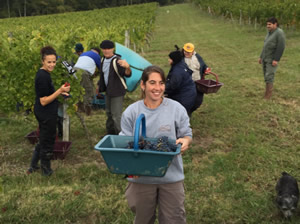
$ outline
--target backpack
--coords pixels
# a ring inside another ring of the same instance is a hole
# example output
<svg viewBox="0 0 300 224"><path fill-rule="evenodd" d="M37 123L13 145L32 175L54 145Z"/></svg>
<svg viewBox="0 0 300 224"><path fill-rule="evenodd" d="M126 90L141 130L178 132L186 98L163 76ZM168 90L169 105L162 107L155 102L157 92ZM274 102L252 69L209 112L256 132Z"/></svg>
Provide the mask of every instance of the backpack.
<svg viewBox="0 0 300 224"><path fill-rule="evenodd" d="M117 65L117 59L120 59L120 55L117 55L117 57L114 57L111 62L116 73L120 79L121 82L125 89L126 91L127 89L127 87L125 79L122 77L121 76L119 73ZM101 60L101 66L103 66L104 57L102 57Z"/></svg>

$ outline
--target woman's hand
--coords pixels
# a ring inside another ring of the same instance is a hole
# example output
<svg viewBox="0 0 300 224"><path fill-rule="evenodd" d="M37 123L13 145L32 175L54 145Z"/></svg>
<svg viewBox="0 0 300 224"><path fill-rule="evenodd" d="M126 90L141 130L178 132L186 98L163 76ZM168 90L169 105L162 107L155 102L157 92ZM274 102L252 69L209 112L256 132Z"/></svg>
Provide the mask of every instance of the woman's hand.
<svg viewBox="0 0 300 224"><path fill-rule="evenodd" d="M65 92L62 92L61 95L65 96L69 96L69 93Z"/></svg>
<svg viewBox="0 0 300 224"><path fill-rule="evenodd" d="M189 144L192 142L192 138L188 136L185 136L185 137L177 139L176 142L176 144L182 144L181 149L181 153L183 153L189 148Z"/></svg>
<svg viewBox="0 0 300 224"><path fill-rule="evenodd" d="M62 95L69 96L68 92L70 91L70 85L63 84L59 89Z"/></svg>
<svg viewBox="0 0 300 224"><path fill-rule="evenodd" d="M49 96L45 96L40 98L40 102L42 106L46 106L47 105L57 98L58 96L62 95L69 96L68 92L70 91L70 86L69 84L67 85L65 84L63 85L52 94Z"/></svg>

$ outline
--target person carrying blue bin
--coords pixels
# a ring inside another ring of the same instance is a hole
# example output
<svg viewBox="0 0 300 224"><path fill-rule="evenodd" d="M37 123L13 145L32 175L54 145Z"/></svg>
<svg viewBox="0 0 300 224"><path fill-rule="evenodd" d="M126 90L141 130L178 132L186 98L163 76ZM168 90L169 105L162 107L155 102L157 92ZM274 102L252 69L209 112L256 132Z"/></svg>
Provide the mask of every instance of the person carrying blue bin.
<svg viewBox="0 0 300 224"><path fill-rule="evenodd" d="M120 58L115 52L115 44L110 40L103 40L100 45L101 50L103 54L104 58L101 63L100 74L100 78L98 82L98 86L97 93L106 92L105 99L105 108L107 117L106 126L106 130L107 134L113 134L117 135L120 131L120 123L123 107L124 97L126 93L127 85L126 87L125 77L130 77L132 73L129 65L126 60Z"/></svg>
<svg viewBox="0 0 300 224"><path fill-rule="evenodd" d="M125 136L134 136L135 128L135 123L140 114L144 114L147 121L146 125L147 137L154 138L158 138L162 136L166 136L171 139L176 139L176 144L182 144L181 149L181 153L185 152L189 147L192 141L192 130L190 126L189 118L184 107L180 103L168 98L164 98L165 84L166 80L163 70L156 66L149 66L144 70L141 80L142 99L128 106L122 115L121 122L121 130L120 135ZM183 163L181 154L177 154L173 159L166 173L163 177L140 176L135 176L127 178L129 182L125 194L130 208L135 214L135 224L154 223L156 218L156 208L158 205L158 217L159 223L186 223L186 218L184 204L185 197L183 179L184 181Z"/></svg>

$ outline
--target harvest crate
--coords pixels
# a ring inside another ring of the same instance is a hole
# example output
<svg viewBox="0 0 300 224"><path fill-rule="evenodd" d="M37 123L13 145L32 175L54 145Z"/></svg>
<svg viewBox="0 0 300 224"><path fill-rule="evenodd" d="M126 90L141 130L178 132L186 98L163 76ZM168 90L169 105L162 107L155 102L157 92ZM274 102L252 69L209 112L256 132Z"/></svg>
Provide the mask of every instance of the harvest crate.
<svg viewBox="0 0 300 224"><path fill-rule="evenodd" d="M164 176L166 172L174 157L180 153L181 145L179 144L175 152L162 152L158 151L142 150L138 148L139 132L139 128L141 120L143 120L142 130L142 134L145 140L151 141L155 141L155 138L146 138L145 121L144 114L141 114L136 122L135 131L135 136L106 135L104 138L99 141L95 147L95 149L101 152L102 156L105 161L107 166L111 173L119 174L123 174L143 176L155 176L159 177ZM128 143L134 140L134 149L128 149ZM171 143L175 144L175 140L170 140Z"/></svg>
<svg viewBox="0 0 300 224"><path fill-rule="evenodd" d="M97 95L94 96L92 102L92 107L94 110L101 109L105 109L105 96L104 94L101 94L99 95L104 98L99 99L97 97Z"/></svg>
<svg viewBox="0 0 300 224"><path fill-rule="evenodd" d="M216 93L224 84L219 82L218 79L218 75L214 73L210 72L208 73L211 74L215 76L216 80L217 81L211 80L204 80L206 79L197 80L195 81L196 85L197 91L208 94L211 93Z"/></svg>
<svg viewBox="0 0 300 224"><path fill-rule="evenodd" d="M54 147L52 160L56 160L59 159L64 160L66 156L70 149L72 142L66 141L56 141Z"/></svg>
<svg viewBox="0 0 300 224"><path fill-rule="evenodd" d="M30 143L32 144L36 144L39 140L39 134L38 130L34 131L33 131L26 135L25 138L27 138ZM54 141L59 141L59 138L57 134L56 136L56 140Z"/></svg>
<svg viewBox="0 0 300 224"><path fill-rule="evenodd" d="M31 132L24 137L27 138L31 144L34 144L38 142L38 132L37 131L33 131Z"/></svg>
<svg viewBox="0 0 300 224"><path fill-rule="evenodd" d="M56 135L56 139L53 151L53 155L52 159L54 160L61 159L61 160L65 159L66 156L70 149L72 142L66 141L59 141L58 137ZM39 140L39 135L38 131L33 131L31 132L24 137L27 138L31 144L36 144Z"/></svg>

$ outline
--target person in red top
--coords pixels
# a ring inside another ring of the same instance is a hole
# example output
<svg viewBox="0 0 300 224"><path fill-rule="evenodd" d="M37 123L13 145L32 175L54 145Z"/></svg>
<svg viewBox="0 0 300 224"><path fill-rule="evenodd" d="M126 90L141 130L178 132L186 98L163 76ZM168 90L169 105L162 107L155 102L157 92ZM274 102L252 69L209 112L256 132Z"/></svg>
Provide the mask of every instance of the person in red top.
<svg viewBox="0 0 300 224"><path fill-rule="evenodd" d="M56 128L58 112L58 102L57 97L61 95L69 96L68 92L70 91L70 85L63 85L55 91L50 74L54 69L56 65L57 55L55 50L51 46L47 46L43 48L42 47L41 52L42 66L36 74L35 81L35 90L36 96L34 108L34 113L37 120L39 124L39 141L35 148L33 153L31 162L30 167L27 171L28 174L31 174L39 169L38 163L41 159L41 164L42 174L45 176L50 176L53 172L51 168L51 160L53 153L54 146L56 135Z"/></svg>

